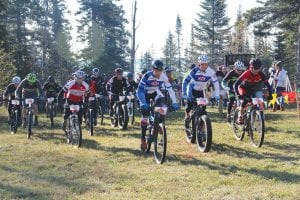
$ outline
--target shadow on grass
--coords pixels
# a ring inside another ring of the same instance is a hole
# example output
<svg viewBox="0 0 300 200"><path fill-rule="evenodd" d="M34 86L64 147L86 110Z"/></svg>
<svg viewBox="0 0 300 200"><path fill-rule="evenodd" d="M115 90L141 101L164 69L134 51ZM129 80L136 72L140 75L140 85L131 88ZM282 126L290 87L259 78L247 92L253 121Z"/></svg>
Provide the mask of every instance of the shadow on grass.
<svg viewBox="0 0 300 200"><path fill-rule="evenodd" d="M178 162L184 165L189 165L202 166L210 170L218 171L221 175L230 175L234 173L241 172L242 172L262 177L266 179L274 180L283 182L294 183L299 183L300 181L300 176L299 174L282 171L278 171L272 170L266 169L268 170L254 168L248 167L250 168L245 168L234 165L221 164L217 164L213 162L210 163L206 161L199 160L195 158L186 159L182 159L182 156L171 155L167 155L167 160L170 161L174 162Z"/></svg>
<svg viewBox="0 0 300 200"><path fill-rule="evenodd" d="M94 184L86 184L78 181L82 178L82 173L79 173L74 176L70 177L64 176L60 176L55 174L47 175L43 175L34 171L21 170L14 168L0 165L0 169L7 172L12 173L16 173L25 178L26 179L30 179L36 183L34 184L38 184L38 182L46 182L52 185L65 188L69 190L72 193L78 194L82 194L86 192L92 188L99 187L99 184L98 186ZM19 192L23 195L22 198L26 198L35 199L34 195L36 195L39 200L40 199L45 199L45 195L41 194L40 194L36 191L31 190L33 189L21 188L20 188ZM13 187L8 191L14 194L14 189ZM1 187L1 182L0 184L0 189ZM44 197L42 198L38 198L39 197ZM31 186L33 185L28 185ZM6 188L9 189L11 188Z"/></svg>
<svg viewBox="0 0 300 200"><path fill-rule="evenodd" d="M141 151L140 149L129 148L123 147L113 147L103 146L97 142L98 141L88 139L84 139L82 145L83 143L83 147L88 149L92 149L96 150L103 151L113 154L126 152L131 154L135 156L144 157L146 157L150 154Z"/></svg>
<svg viewBox="0 0 300 200"><path fill-rule="evenodd" d="M226 154L233 157L237 157L242 158L246 157L247 158L251 158L259 160L270 159L278 162L289 161L294 161L298 160L298 158L286 155L284 155L273 153L260 153L246 149L245 149L222 143L218 144L213 144L212 149L218 153L222 154ZM273 145L274 148L283 150L289 148L289 146L272 143L267 143L267 141L264 145L268 146ZM296 145L291 145L291 149L289 150L295 150L296 152Z"/></svg>

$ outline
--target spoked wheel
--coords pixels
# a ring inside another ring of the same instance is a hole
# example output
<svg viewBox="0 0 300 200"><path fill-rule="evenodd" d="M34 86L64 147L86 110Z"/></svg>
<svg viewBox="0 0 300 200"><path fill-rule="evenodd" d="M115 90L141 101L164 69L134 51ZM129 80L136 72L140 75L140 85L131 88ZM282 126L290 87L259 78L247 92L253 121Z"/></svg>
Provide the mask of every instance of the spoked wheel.
<svg viewBox="0 0 300 200"><path fill-rule="evenodd" d="M166 156L167 144L167 135L165 127L163 123L160 123L156 128L152 128L154 129L152 130L156 132L153 132L154 140L154 155L155 159L158 164L162 164L164 161Z"/></svg>
<svg viewBox="0 0 300 200"><path fill-rule="evenodd" d="M73 146L78 148L79 147L81 146L82 142L82 133L81 128L77 119L73 119L71 129L71 142Z"/></svg>
<svg viewBox="0 0 300 200"><path fill-rule="evenodd" d="M128 113L127 106L121 106L119 109L118 115L119 127L119 128L125 130L123 129L127 129L129 118Z"/></svg>
<svg viewBox="0 0 300 200"><path fill-rule="evenodd" d="M196 140L195 130L194 121L194 117L190 120L188 120L184 121L185 125L186 139L188 143L192 143L194 144Z"/></svg>
<svg viewBox="0 0 300 200"><path fill-rule="evenodd" d="M244 137L245 133L245 131L244 124L238 124L238 116L239 110L237 109L234 111L232 111L231 122L234 134L235 139L239 141L242 141Z"/></svg>
<svg viewBox="0 0 300 200"><path fill-rule="evenodd" d="M263 143L265 130L264 119L263 113L262 111L254 110L256 111L252 111L251 114L250 126L249 130L248 130L251 142L254 147L261 147Z"/></svg>
<svg viewBox="0 0 300 200"><path fill-rule="evenodd" d="M31 111L29 114L28 112L27 119L28 123L27 128L27 138L30 139L32 134L32 127L33 115Z"/></svg>
<svg viewBox="0 0 300 200"><path fill-rule="evenodd" d="M52 129L54 126L54 112L53 105L51 105L50 108L50 123Z"/></svg>
<svg viewBox="0 0 300 200"><path fill-rule="evenodd" d="M201 152L209 152L211 148L212 140L212 129L211 122L208 116L206 115L202 115L202 116L197 118L196 123L196 137L198 148L200 151Z"/></svg>
<svg viewBox="0 0 300 200"><path fill-rule="evenodd" d="M118 117L115 117L118 115L119 109L118 107L114 107L115 114L114 112L113 116L110 117L111 122L111 126L113 127L117 127L118 125Z"/></svg>
<svg viewBox="0 0 300 200"><path fill-rule="evenodd" d="M104 125L104 114L103 110L101 106L99 106L98 109L98 116L100 116L100 124L103 125Z"/></svg>
<svg viewBox="0 0 300 200"><path fill-rule="evenodd" d="M16 110L14 113L13 111L13 117L12 115L10 122L11 120L10 124L11 134L15 134L17 132L18 124L18 114Z"/></svg>
<svg viewBox="0 0 300 200"><path fill-rule="evenodd" d="M145 151L147 153L149 153L151 148L151 144L152 144L154 138L153 135L153 130L152 132L153 127L151 125L149 128L148 134L149 133L146 139L146 143L147 147Z"/></svg>
<svg viewBox="0 0 300 200"><path fill-rule="evenodd" d="M94 128L94 124L93 111L91 108L89 111L89 116L88 127L89 125L88 130L90 134L90 136L93 136L94 134L93 130Z"/></svg>

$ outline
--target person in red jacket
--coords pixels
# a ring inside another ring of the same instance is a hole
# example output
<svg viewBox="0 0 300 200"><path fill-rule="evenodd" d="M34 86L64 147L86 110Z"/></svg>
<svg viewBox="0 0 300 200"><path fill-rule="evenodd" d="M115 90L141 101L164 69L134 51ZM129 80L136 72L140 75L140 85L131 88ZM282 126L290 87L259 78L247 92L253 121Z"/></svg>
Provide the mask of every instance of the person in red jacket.
<svg viewBox="0 0 300 200"><path fill-rule="evenodd" d="M88 92L89 90L89 86L84 80L85 76L85 72L81 71L76 71L74 74L74 80L69 81L63 88L62 91L64 92L64 96L66 100L66 103L69 105L73 104L74 105L80 105L81 108L78 114L78 116L80 124L82 123L82 118L83 112L82 107L85 96ZM71 113L69 108L67 105L65 108L64 117L64 121L62 127L63 130L65 130L67 121L68 118Z"/></svg>

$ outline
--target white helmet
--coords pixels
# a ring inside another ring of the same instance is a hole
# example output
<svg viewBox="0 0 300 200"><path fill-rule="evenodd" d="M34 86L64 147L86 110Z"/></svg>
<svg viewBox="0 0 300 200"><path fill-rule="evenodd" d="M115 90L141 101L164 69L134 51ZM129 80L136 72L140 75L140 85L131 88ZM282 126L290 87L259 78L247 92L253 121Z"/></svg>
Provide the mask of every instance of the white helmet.
<svg viewBox="0 0 300 200"><path fill-rule="evenodd" d="M77 78L81 79L85 77L85 72L80 70L79 70L74 73L74 77Z"/></svg>
<svg viewBox="0 0 300 200"><path fill-rule="evenodd" d="M16 76L12 78L12 82L13 84L17 84L21 82L21 78L18 76Z"/></svg>
<svg viewBox="0 0 300 200"><path fill-rule="evenodd" d="M207 55L201 55L198 57L198 61L201 65L201 63L208 63L209 61L209 59Z"/></svg>
<svg viewBox="0 0 300 200"><path fill-rule="evenodd" d="M245 67L243 63L244 62L242 62L238 60L234 63L235 69L243 71L247 69Z"/></svg>

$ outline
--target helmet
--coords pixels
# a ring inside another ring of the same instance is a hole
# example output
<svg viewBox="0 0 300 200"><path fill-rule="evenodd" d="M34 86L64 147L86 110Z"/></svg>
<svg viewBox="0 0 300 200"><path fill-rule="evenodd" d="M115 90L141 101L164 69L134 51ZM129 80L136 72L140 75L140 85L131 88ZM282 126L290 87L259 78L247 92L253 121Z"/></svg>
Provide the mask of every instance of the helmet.
<svg viewBox="0 0 300 200"><path fill-rule="evenodd" d="M31 83L35 83L37 80L36 74L32 73L29 73L27 76L27 80Z"/></svg>
<svg viewBox="0 0 300 200"><path fill-rule="evenodd" d="M147 73L148 70L146 69L144 69L140 72L143 74Z"/></svg>
<svg viewBox="0 0 300 200"><path fill-rule="evenodd" d="M133 73L129 72L127 75L127 78L133 78L134 77Z"/></svg>
<svg viewBox="0 0 300 200"><path fill-rule="evenodd" d="M12 78L12 83L15 84L16 84L21 82L21 78L18 76L16 76Z"/></svg>
<svg viewBox="0 0 300 200"><path fill-rule="evenodd" d="M201 65L201 63L208 63L209 61L209 59L207 55L201 55L198 57L198 61Z"/></svg>
<svg viewBox="0 0 300 200"><path fill-rule="evenodd" d="M152 65L153 68L159 70L163 70L163 62L160 60L155 60Z"/></svg>
<svg viewBox="0 0 300 200"><path fill-rule="evenodd" d="M243 71L244 69L245 71L245 67L243 63L244 62L242 62L238 60L234 63L235 69Z"/></svg>
<svg viewBox="0 0 300 200"><path fill-rule="evenodd" d="M117 68L113 71L118 74L119 74L123 73L123 69L121 68Z"/></svg>
<svg viewBox="0 0 300 200"><path fill-rule="evenodd" d="M92 74L97 76L101 73L100 72L99 68L93 68L92 70Z"/></svg>
<svg viewBox="0 0 300 200"><path fill-rule="evenodd" d="M260 69L262 65L262 61L261 63L260 59L256 58L253 58L252 60L251 58L250 65L252 65L254 69Z"/></svg>
<svg viewBox="0 0 300 200"><path fill-rule="evenodd" d="M48 79L46 79L50 82L54 82L54 78L52 76L48 76Z"/></svg>
<svg viewBox="0 0 300 200"><path fill-rule="evenodd" d="M75 78L79 78L80 79L85 78L85 72L80 70L79 70L75 72L74 75Z"/></svg>

